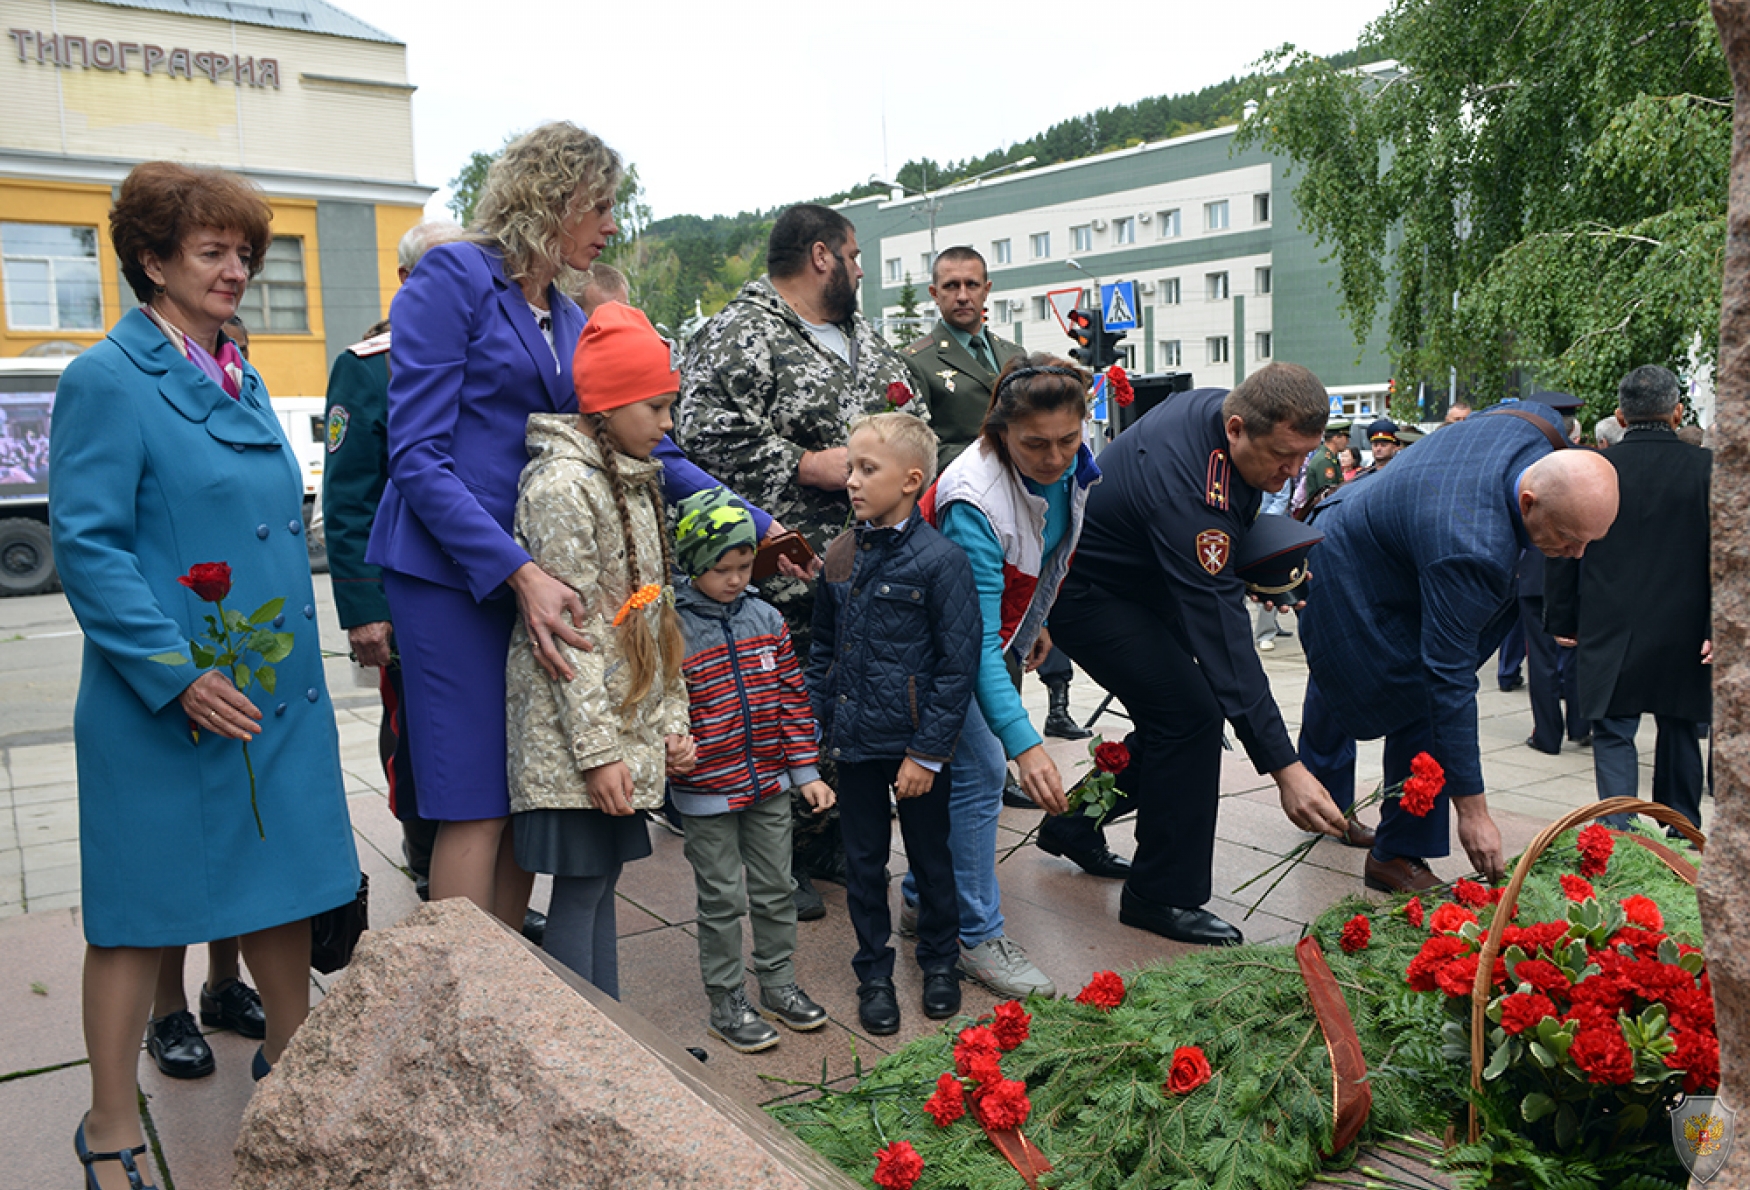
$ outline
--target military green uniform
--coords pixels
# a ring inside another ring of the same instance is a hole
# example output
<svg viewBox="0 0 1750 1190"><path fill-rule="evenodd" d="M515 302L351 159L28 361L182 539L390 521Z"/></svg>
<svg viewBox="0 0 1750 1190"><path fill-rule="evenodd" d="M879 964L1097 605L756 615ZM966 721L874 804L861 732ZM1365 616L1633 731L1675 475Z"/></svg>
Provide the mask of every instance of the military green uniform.
<svg viewBox="0 0 1750 1190"><path fill-rule="evenodd" d="M327 394L327 453L323 489L323 509L330 570L338 616L343 629L390 620L389 608L383 592L379 568L364 561L375 512L386 484L388 452L386 430L390 334L386 321L373 326L365 339L338 355L332 367Z"/></svg>
<svg viewBox="0 0 1750 1190"><path fill-rule="evenodd" d="M789 528L802 534L818 554L846 528L851 509L844 493L803 486L796 470L803 453L843 447L854 418L887 409L889 386L897 382L916 392L903 360L858 313L841 326L851 346L849 363L819 342L764 275L750 282L691 339L681 369L682 391L675 418L675 440L698 466L717 476ZM806 656L813 608L813 585L775 577L761 583L761 596L784 613L799 655ZM928 420L928 400L920 393L903 407Z"/></svg>
<svg viewBox="0 0 1750 1190"><path fill-rule="evenodd" d="M1317 448L1310 457L1306 467L1304 487L1305 497L1302 507L1312 504L1325 490L1339 487L1344 481L1342 467L1337 455L1326 443Z"/></svg>
<svg viewBox="0 0 1750 1190"><path fill-rule="evenodd" d="M991 398L996 376L1011 359L1025 354L1023 348L980 329L989 349L993 351L996 367L994 372L977 361L960 343L945 322L938 320L931 333L904 347L902 353L920 391L927 396L932 425L938 436L938 474L978 436Z"/></svg>

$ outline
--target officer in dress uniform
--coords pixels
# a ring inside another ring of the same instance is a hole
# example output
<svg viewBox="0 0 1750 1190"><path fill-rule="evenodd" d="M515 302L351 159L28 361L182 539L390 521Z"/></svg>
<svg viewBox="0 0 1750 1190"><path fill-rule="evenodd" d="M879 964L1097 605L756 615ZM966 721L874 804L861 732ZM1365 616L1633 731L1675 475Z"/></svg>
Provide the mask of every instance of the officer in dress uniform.
<svg viewBox="0 0 1750 1190"><path fill-rule="evenodd" d="M930 333L907 345L901 353L917 385L926 395L938 441L938 476L979 435L998 374L1012 360L1025 354L1022 348L989 332L984 313L992 286L984 258L972 247L956 246L941 252L934 262L929 293L941 315ZM1066 739L1085 739L1091 735L1069 713L1069 689L1074 666L1059 650L1053 649L1036 672L1051 697L1043 734ZM1017 808L1035 809L1035 805L1010 780L1004 801Z"/></svg>

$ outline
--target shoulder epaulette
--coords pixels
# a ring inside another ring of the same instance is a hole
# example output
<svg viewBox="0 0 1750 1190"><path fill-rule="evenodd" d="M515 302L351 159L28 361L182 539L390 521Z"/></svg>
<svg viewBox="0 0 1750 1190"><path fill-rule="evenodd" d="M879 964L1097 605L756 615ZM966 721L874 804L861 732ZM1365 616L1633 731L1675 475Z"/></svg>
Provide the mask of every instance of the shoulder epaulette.
<svg viewBox="0 0 1750 1190"><path fill-rule="evenodd" d="M389 351L391 344L391 331L384 331L382 333L363 340L348 347L347 351L361 358L368 358Z"/></svg>
<svg viewBox="0 0 1750 1190"><path fill-rule="evenodd" d="M1218 448L1210 452L1207 466L1206 479L1205 503L1210 507L1223 511L1228 511L1230 503L1229 485L1230 479L1230 464L1226 451Z"/></svg>
<svg viewBox="0 0 1750 1190"><path fill-rule="evenodd" d="M903 349L908 356L914 356L935 344L934 336L928 334L907 345Z"/></svg>

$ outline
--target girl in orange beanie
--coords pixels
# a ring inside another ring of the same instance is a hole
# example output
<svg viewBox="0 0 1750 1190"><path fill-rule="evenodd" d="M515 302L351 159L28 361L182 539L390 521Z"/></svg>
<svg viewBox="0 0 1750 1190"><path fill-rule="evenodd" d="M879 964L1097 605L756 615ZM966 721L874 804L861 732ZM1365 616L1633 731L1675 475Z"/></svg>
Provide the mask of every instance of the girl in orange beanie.
<svg viewBox="0 0 1750 1190"><path fill-rule="evenodd" d="M558 643L576 676L569 682L548 677L538 664L525 625L517 624L507 663L509 778L516 860L526 870L555 876L544 949L612 996L618 993L614 886L625 863L651 854L648 833L635 811L660 807L666 774L690 771L694 758L687 693L680 672L685 650L669 587L673 567L661 496L661 463L650 457L672 424L670 412L679 388L677 351L640 312L618 302L598 307L579 338L573 366L580 416L536 414L529 418L527 444L531 460L520 477L514 535L538 566L576 589L590 615L579 627L596 646L587 652Z"/></svg>

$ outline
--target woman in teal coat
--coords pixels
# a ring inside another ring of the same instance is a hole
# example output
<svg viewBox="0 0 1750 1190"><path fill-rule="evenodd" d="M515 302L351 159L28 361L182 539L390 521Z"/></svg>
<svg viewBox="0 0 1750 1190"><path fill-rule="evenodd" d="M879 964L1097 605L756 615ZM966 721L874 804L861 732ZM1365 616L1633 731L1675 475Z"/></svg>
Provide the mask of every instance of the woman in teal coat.
<svg viewBox="0 0 1750 1190"><path fill-rule="evenodd" d="M143 304L67 368L58 390L51 437L51 525L58 568L85 637L75 728L79 793L83 916L88 944L83 995L94 1099L75 1141L90 1187L143 1186L132 1157L143 1151L135 1095L140 1040L151 1002L159 948L239 935L267 1017L267 1038L254 1066L258 1078L269 1069L308 1010L309 916L350 901L360 870L346 810L335 722L323 675L301 511L302 483L259 376L220 332L266 252L270 210L258 192L237 177L168 163L147 163L129 174L111 216L111 233L127 279ZM198 563L227 562L233 577L225 608L248 614L274 598L286 600L272 627L293 634L291 653L277 662L272 694L253 676L242 691L224 674L186 661L214 608L177 580ZM248 740L261 826L258 834L243 747Z"/></svg>

